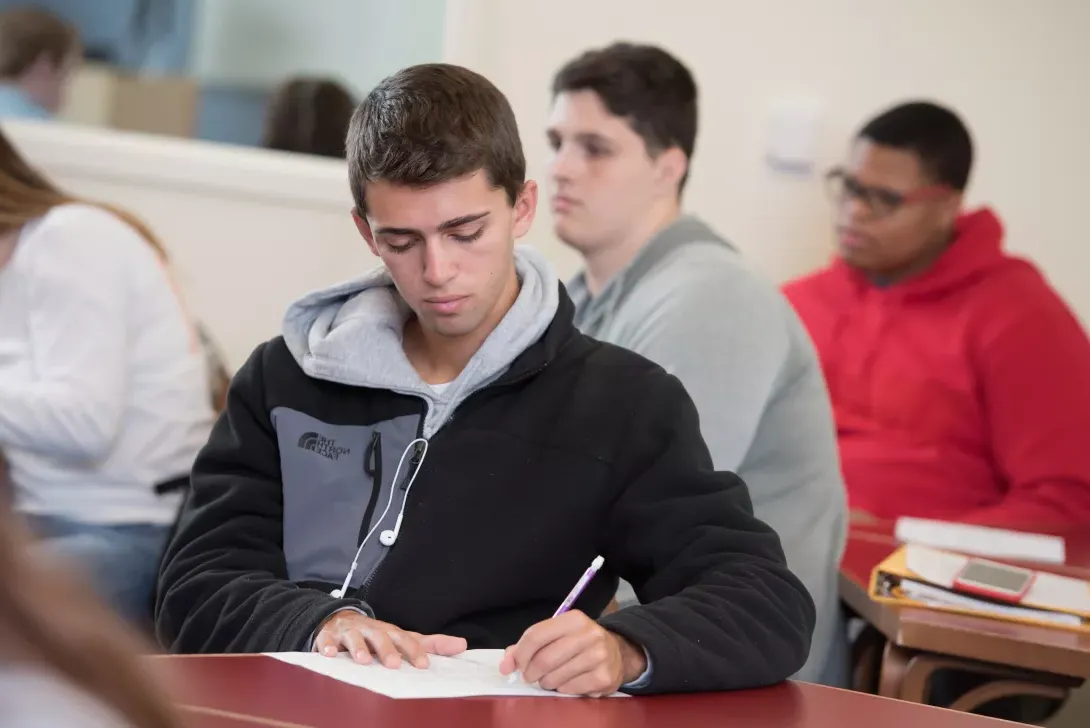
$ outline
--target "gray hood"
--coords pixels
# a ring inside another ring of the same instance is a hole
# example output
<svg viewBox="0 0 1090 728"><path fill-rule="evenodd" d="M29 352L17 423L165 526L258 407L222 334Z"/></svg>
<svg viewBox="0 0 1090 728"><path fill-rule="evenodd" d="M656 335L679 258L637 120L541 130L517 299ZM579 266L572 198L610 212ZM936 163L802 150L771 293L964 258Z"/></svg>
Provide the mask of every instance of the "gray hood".
<svg viewBox="0 0 1090 728"><path fill-rule="evenodd" d="M431 437L466 397L502 376L514 359L543 335L557 311L560 285L554 269L537 250L519 245L515 251L516 270L521 286L515 303L454 381L440 395L419 377L402 349L402 329L411 312L396 289L386 268L381 266L361 278L310 294L290 306L284 318L283 335L288 348L304 372L310 377L348 385L382 389L421 397L429 404L424 426L424 437Z"/></svg>

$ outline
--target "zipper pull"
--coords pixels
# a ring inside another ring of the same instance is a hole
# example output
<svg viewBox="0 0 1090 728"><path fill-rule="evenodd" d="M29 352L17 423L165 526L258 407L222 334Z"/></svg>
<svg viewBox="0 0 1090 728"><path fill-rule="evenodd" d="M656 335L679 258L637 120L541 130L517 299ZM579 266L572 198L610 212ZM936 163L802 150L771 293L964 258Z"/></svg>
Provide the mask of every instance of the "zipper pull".
<svg viewBox="0 0 1090 728"><path fill-rule="evenodd" d="M376 429L373 430L371 438L365 450L364 457L364 470L367 475L373 477L376 471L375 463L373 461L375 457L377 445L382 434Z"/></svg>
<svg viewBox="0 0 1090 728"><path fill-rule="evenodd" d="M414 452L410 460L410 466L408 476L403 479L400 489L403 491L407 489L408 485L411 481L420 465L425 449L424 442L417 442L414 446Z"/></svg>

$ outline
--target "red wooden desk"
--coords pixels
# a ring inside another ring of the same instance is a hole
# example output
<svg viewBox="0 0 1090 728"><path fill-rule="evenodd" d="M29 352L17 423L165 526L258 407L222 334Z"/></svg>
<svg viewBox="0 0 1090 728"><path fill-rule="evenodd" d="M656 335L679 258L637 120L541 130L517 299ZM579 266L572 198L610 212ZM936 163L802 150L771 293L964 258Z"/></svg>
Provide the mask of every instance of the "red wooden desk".
<svg viewBox="0 0 1090 728"><path fill-rule="evenodd" d="M884 637L884 644L863 644L857 652L858 662L869 663L867 652L882 649L878 690L881 695L924 703L930 678L935 669L956 667L996 677L994 681L969 695L956 707L967 710L1002 695L1033 694L1062 698L1068 690L1090 678L1090 634L1080 633L922 609L896 607L872 602L867 593L872 568L898 547L890 524L852 527L840 574L840 597ZM1062 565L1025 564L1081 578L1090 578L1090 528L1056 533L1066 540L1066 562Z"/></svg>
<svg viewBox="0 0 1090 728"><path fill-rule="evenodd" d="M805 684L785 684L761 690L730 693L624 699L586 700L551 698L483 698L419 700L394 700L261 655L235 656L180 656L151 658L154 669L172 685L173 697L191 728L254 728L261 726L284 728L353 728L357 726L430 728L525 728L562 726L604 728L703 728L728 725L732 728L871 728L1000 728L1010 723L852 692Z"/></svg>

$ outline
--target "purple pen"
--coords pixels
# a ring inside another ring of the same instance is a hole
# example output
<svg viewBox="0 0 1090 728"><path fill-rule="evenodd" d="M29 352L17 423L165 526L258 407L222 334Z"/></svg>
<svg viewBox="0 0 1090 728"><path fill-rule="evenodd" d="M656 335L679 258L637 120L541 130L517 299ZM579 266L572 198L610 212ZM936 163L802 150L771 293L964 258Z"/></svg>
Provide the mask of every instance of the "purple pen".
<svg viewBox="0 0 1090 728"><path fill-rule="evenodd" d="M604 558L599 555L593 561L591 565L585 572L553 615L554 618L568 611L604 563Z"/></svg>
<svg viewBox="0 0 1090 728"><path fill-rule="evenodd" d="M599 555L595 558L590 566L585 572L561 604L553 615L554 618L568 611L584 590L589 583L604 564L604 557ZM508 683L513 683L518 680L520 673L516 671L508 675Z"/></svg>

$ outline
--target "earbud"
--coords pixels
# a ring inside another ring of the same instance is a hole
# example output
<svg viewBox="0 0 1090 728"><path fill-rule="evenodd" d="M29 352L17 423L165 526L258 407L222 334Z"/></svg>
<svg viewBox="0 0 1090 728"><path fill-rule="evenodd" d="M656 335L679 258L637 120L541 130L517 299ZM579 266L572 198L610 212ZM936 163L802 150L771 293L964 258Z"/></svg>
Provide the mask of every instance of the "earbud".
<svg viewBox="0 0 1090 728"><path fill-rule="evenodd" d="M389 547L395 544L398 537L402 521L403 514L399 514L393 529L381 532L379 541L383 545Z"/></svg>
<svg viewBox="0 0 1090 728"><path fill-rule="evenodd" d="M418 438L410 443L403 452L395 471L389 497L386 506L377 520L359 544L351 566L341 587L330 592L331 596L339 599L344 597L358 566L358 559L364 548L386 517L392 505L402 467L407 456L415 450L418 455L412 460L415 466L405 490L401 508L393 529L384 531L379 534L379 540L382 545L388 547L392 546L396 543L401 526L405 509L411 489L422 464L427 451L428 441L422 438Z"/></svg>

